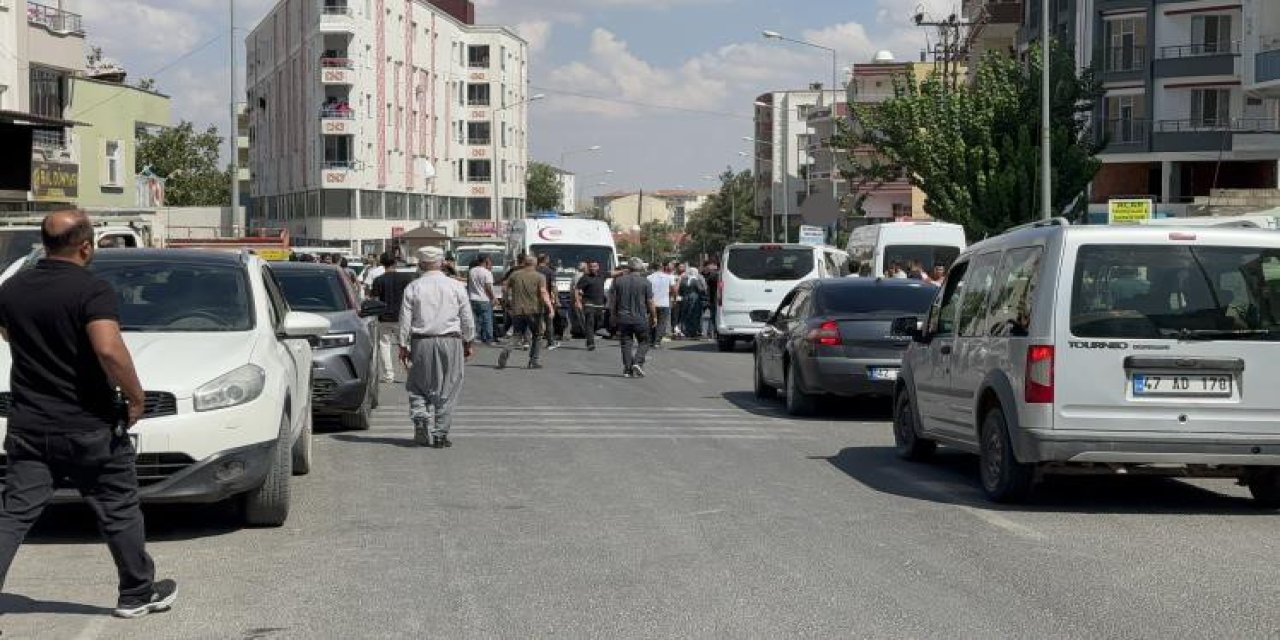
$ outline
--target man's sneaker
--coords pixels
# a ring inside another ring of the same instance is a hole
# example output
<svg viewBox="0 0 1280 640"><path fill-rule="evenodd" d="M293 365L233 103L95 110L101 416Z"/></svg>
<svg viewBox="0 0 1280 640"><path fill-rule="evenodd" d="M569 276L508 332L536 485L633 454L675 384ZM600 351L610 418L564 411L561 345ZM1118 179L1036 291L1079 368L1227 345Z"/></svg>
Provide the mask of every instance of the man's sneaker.
<svg viewBox="0 0 1280 640"><path fill-rule="evenodd" d="M624 374L623 374L625 378L632 378L634 377L633 372L631 368L624 368Z"/></svg>
<svg viewBox="0 0 1280 640"><path fill-rule="evenodd" d="M447 434L442 434L436 438L436 442L437 448L449 448L453 446L451 441L448 438Z"/></svg>
<svg viewBox="0 0 1280 640"><path fill-rule="evenodd" d="M549 351L559 349L562 345L560 341L556 341L551 343L547 347Z"/></svg>
<svg viewBox="0 0 1280 640"><path fill-rule="evenodd" d="M587 345L587 350L590 351L595 351L597 346L593 343Z"/></svg>
<svg viewBox="0 0 1280 640"><path fill-rule="evenodd" d="M497 369L501 370L506 368L510 355L510 350L504 350L499 356L497 365Z"/></svg>
<svg viewBox="0 0 1280 640"><path fill-rule="evenodd" d="M539 363L533 362L528 365L528 369L533 370L539 370L545 368Z"/></svg>
<svg viewBox="0 0 1280 640"><path fill-rule="evenodd" d="M427 447L433 446L429 432L429 423L425 420L414 420L414 442L420 446Z"/></svg>
<svg viewBox="0 0 1280 640"><path fill-rule="evenodd" d="M640 365L633 365L632 370L634 377L639 378L644 378L646 374L643 369Z"/></svg>
<svg viewBox="0 0 1280 640"><path fill-rule="evenodd" d="M132 600L119 600L113 615L120 618L137 618L152 613L168 611L172 606L177 596L177 585L175 581L166 579L155 582L150 596L144 599Z"/></svg>

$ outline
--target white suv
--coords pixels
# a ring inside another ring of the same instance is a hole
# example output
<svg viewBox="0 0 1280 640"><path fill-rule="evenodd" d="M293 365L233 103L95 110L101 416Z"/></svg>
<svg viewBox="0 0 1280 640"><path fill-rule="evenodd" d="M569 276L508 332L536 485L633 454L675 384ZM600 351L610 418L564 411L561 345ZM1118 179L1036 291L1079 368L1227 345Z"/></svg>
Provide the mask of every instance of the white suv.
<svg viewBox="0 0 1280 640"><path fill-rule="evenodd" d="M894 433L900 456L923 459L940 443L979 454L982 486L992 500L1013 501L1027 497L1040 473L1095 472L1238 478L1263 506L1280 507L1280 397L1273 388L1280 375L1280 233L1256 230L1094 226L1072 227L1059 220L1025 227L971 247L958 259L905 359L895 393ZM901 329L915 330L916 318L900 318Z"/></svg>
<svg viewBox="0 0 1280 640"><path fill-rule="evenodd" d="M283 525L290 508L289 476L308 472L311 465L311 339L328 333L329 321L316 315L290 311L268 265L257 256L227 252L122 249L97 253L90 269L113 285L119 297L121 325L146 394L144 417L129 432L137 452L137 474L144 502L212 502L241 495L247 524L270 526ZM0 348L0 416L8 420L10 352Z"/></svg>

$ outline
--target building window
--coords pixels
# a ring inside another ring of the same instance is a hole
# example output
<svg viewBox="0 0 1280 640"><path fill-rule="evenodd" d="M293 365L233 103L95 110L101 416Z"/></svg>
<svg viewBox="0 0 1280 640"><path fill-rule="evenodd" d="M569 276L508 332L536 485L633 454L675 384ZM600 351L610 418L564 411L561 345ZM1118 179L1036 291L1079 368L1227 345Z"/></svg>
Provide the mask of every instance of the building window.
<svg viewBox="0 0 1280 640"><path fill-rule="evenodd" d="M1192 91L1191 100L1191 119L1193 127L1202 128L1217 128L1229 126L1230 121L1230 105L1231 91L1226 89L1197 89Z"/></svg>
<svg viewBox="0 0 1280 640"><path fill-rule="evenodd" d="M490 68L490 49L489 45L471 45L467 47L467 63L470 68L477 68L486 69Z"/></svg>
<svg viewBox="0 0 1280 640"><path fill-rule="evenodd" d="M1147 121L1144 115L1146 111L1146 97L1142 95L1108 96L1105 101L1105 113L1107 132L1112 142L1119 144L1131 144L1145 141L1147 130Z"/></svg>
<svg viewBox="0 0 1280 640"><path fill-rule="evenodd" d="M120 141L116 140L106 141L104 150L105 180L104 185L116 187L123 185L123 149Z"/></svg>
<svg viewBox="0 0 1280 640"><path fill-rule="evenodd" d="M1106 21L1107 47L1105 59L1105 70L1109 72L1122 72L1139 70L1145 66L1146 17L1142 16Z"/></svg>
<svg viewBox="0 0 1280 640"><path fill-rule="evenodd" d="M325 151L324 160L324 168L329 169L351 169L353 164L353 136L324 136Z"/></svg>
<svg viewBox="0 0 1280 640"><path fill-rule="evenodd" d="M467 102L468 106L479 107L486 107L491 105L491 84L483 83L485 84L471 84L467 85Z"/></svg>
<svg viewBox="0 0 1280 640"><path fill-rule="evenodd" d="M490 182L493 178L493 174L492 161L486 160L467 160L466 176L467 182Z"/></svg>
<svg viewBox="0 0 1280 640"><path fill-rule="evenodd" d="M480 122L471 122L467 123L467 144L474 145L488 145L492 143L491 128L491 123L486 121Z"/></svg>
<svg viewBox="0 0 1280 640"><path fill-rule="evenodd" d="M1204 16L1194 16L1192 20L1192 45L1191 55L1209 55L1231 53L1233 48L1232 33L1232 18L1228 15L1206 15Z"/></svg>

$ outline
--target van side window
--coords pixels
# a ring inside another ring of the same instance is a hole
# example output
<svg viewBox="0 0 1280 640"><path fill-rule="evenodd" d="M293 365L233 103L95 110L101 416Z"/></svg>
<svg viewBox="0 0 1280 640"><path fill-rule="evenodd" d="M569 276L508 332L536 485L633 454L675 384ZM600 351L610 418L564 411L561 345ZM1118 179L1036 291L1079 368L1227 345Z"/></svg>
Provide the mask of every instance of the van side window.
<svg viewBox="0 0 1280 640"><path fill-rule="evenodd" d="M984 331L988 296L993 287L996 269L1000 260L1000 252L993 252L979 256L973 260L962 288L961 308L959 314L959 332L961 336L972 337L982 335Z"/></svg>
<svg viewBox="0 0 1280 640"><path fill-rule="evenodd" d="M954 265L947 277L944 290L931 312L928 328L929 335L936 337L947 337L955 335L955 319L958 300L963 289L966 273L969 265L966 261Z"/></svg>
<svg viewBox="0 0 1280 640"><path fill-rule="evenodd" d="M1043 254L1043 247L1026 247L1006 251L999 273L1000 289L992 295L991 306L986 323L989 335L1004 337L1025 337L1029 333L1033 301L1039 275L1039 267Z"/></svg>

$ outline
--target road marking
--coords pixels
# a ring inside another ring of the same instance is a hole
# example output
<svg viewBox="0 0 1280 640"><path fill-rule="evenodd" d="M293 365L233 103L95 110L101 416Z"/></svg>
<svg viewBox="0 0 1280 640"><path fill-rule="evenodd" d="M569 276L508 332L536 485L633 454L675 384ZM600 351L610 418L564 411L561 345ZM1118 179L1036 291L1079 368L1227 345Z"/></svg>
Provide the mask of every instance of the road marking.
<svg viewBox="0 0 1280 640"><path fill-rule="evenodd" d="M536 432L562 432L585 431L615 432L619 431L670 432L686 431L691 432L762 432L783 432L777 429L766 429L759 426L697 426L683 427L652 425L620 425L614 426L568 425L545 426L535 425L518 426L497 424L473 424L454 422L453 429L465 432L482 431L519 433ZM369 431L387 433L413 433L404 428L404 423L394 425L376 425ZM399 427L397 428L379 428L381 427ZM794 432L794 430L785 430L785 432Z"/></svg>
<svg viewBox="0 0 1280 640"><path fill-rule="evenodd" d="M679 369L674 369L674 368L669 371L677 376L695 384L706 384L707 381L697 376Z"/></svg>
<svg viewBox="0 0 1280 640"><path fill-rule="evenodd" d="M460 441L470 438L534 438L607 439L728 439L751 440L776 440L777 436L764 434L680 433L576 433L518 432L502 433L486 432L468 433L464 432L455 438ZM451 432L451 437L457 435Z"/></svg>
<svg viewBox="0 0 1280 640"><path fill-rule="evenodd" d="M514 425L526 424L530 425L541 424L597 424L603 427L612 425L645 424L684 426L684 421L669 420L659 417L639 417L599 419L589 416L572 416L558 417L536 416L505 416L454 414L455 422L465 423L478 420L495 421L506 421ZM688 427L700 424L729 424L788 425L793 427L795 423L788 420L733 417L700 417L696 420L687 421ZM389 416L374 416L371 421L375 423L405 424L410 420L407 413L403 415Z"/></svg>
<svg viewBox="0 0 1280 640"><path fill-rule="evenodd" d="M737 410L733 407L664 407L642 406L627 407L613 405L603 406L555 405L553 406L465 406L457 408L457 414L470 413L516 413L582 411L600 411L623 412L633 411L643 413L659 412L702 413L732 413ZM398 404L381 404L376 411L399 410L408 411L410 405L406 403Z"/></svg>

